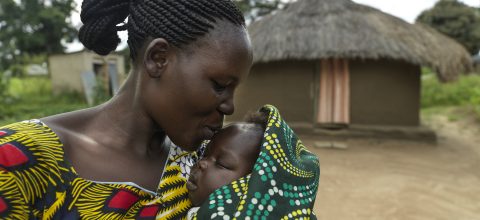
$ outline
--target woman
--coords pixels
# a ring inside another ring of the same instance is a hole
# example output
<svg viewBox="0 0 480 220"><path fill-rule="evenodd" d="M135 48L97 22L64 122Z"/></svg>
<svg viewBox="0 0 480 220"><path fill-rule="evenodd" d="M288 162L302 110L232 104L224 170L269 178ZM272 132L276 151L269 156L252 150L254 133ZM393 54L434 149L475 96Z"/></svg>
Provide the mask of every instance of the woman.
<svg viewBox="0 0 480 220"><path fill-rule="evenodd" d="M133 219L146 218L171 219L184 218L191 205L186 193L185 182L199 146L203 140L210 139L217 130L221 128L224 116L234 112L233 97L235 88L247 76L252 60L251 49L242 14L230 0L100 0L83 0L81 16L83 24L78 37L85 47L105 56L115 49L119 42L117 31L127 30L129 35L128 44L130 49L133 66L125 83L117 94L105 104L92 108L9 125L0 129L0 219ZM128 23L120 24L128 17Z"/></svg>

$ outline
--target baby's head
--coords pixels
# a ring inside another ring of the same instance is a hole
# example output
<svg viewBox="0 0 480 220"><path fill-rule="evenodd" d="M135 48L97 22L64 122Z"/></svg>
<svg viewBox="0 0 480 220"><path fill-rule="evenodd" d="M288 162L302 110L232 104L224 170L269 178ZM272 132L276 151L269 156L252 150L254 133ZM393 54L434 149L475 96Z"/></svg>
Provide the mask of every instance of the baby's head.
<svg viewBox="0 0 480 220"><path fill-rule="evenodd" d="M233 123L219 131L212 139L207 146L204 157L193 167L187 185L189 192L189 196L194 206L198 206L202 204L214 190L235 180L250 173L259 154L261 142L266 124L266 117L262 112L257 112L248 116L245 122L237 123Z"/></svg>

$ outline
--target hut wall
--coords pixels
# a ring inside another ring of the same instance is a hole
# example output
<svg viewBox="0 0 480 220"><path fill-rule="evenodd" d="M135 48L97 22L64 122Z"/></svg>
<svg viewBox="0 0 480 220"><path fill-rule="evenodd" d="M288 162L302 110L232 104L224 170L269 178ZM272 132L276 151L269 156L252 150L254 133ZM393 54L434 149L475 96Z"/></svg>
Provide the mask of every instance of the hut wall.
<svg viewBox="0 0 480 220"><path fill-rule="evenodd" d="M49 57L49 67L51 76L52 84L52 89L55 94L60 93L64 91L76 91L83 92L83 88L82 81L80 73L84 71L89 68L88 58L88 54L81 52L64 55L54 55Z"/></svg>
<svg viewBox="0 0 480 220"><path fill-rule="evenodd" d="M419 126L420 92L420 73L421 71L419 66L400 61L382 60L377 61L371 60L355 60L350 62L350 73L351 79L350 83L351 89L351 105L350 109L351 119L351 124L370 125L407 126Z"/></svg>
<svg viewBox="0 0 480 220"><path fill-rule="evenodd" d="M315 63L307 61L284 61L278 62L255 64L252 68L249 76L237 89L235 100L235 114L226 119L232 121L242 120L246 113L256 110L265 104L272 104L279 108L283 118L290 122L303 122L312 123L314 112L314 105L313 94L315 87L314 83L315 71Z"/></svg>
<svg viewBox="0 0 480 220"><path fill-rule="evenodd" d="M94 71L94 67L93 67L95 60L100 60L100 62L106 61L115 63L117 71L117 84L121 85L126 77L124 65L124 59L122 55L111 54L105 57L100 56L92 52L81 51L73 53L53 55L49 57L49 65L52 83L53 92L56 94L67 91L76 91L81 93L84 92L83 82L81 74L86 71Z"/></svg>

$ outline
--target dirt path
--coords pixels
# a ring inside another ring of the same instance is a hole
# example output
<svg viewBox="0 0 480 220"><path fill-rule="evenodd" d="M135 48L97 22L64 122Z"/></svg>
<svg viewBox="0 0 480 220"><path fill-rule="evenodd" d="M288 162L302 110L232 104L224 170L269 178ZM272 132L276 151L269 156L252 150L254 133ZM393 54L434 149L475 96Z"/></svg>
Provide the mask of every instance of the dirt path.
<svg viewBox="0 0 480 220"><path fill-rule="evenodd" d="M403 141L345 140L348 148L343 150L311 148L320 157L321 165L321 173L320 184L315 207L318 218L324 220L422 220L426 219L443 220L480 220L480 126L471 123L451 122L444 116L435 116L429 123L436 131L439 136L438 145ZM303 138L307 146L313 146L316 140L311 138Z"/></svg>

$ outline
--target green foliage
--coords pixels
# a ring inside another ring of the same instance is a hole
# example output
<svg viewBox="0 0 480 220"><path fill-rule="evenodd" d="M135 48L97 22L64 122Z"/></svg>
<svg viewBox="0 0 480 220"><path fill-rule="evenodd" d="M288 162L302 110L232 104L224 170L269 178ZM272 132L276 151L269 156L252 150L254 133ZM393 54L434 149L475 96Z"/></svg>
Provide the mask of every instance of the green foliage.
<svg viewBox="0 0 480 220"><path fill-rule="evenodd" d="M2 107L0 109L0 126L13 122L18 121L35 118L39 118L60 113L71 111L87 107L87 105L80 94L73 92L65 93L55 96L52 95L51 80L47 77L32 77L28 78L11 78L9 92L13 98L7 103L1 102Z"/></svg>
<svg viewBox="0 0 480 220"><path fill-rule="evenodd" d="M27 66L30 64L36 64L40 65L45 64L46 66L46 62L47 58L45 54L31 55L26 53L21 55L17 56L17 60L9 65L8 71L10 72L11 76L18 77L23 77L27 75Z"/></svg>
<svg viewBox="0 0 480 220"><path fill-rule="evenodd" d="M456 82L449 83L445 84L438 81L434 74L425 70L422 79L422 91L421 104L422 108L457 106L465 106L472 107L480 118L480 75L471 75L463 76Z"/></svg>
<svg viewBox="0 0 480 220"><path fill-rule="evenodd" d="M0 72L0 103L7 103L10 97L8 92L9 86L9 78L4 72Z"/></svg>
<svg viewBox="0 0 480 220"><path fill-rule="evenodd" d="M76 30L72 25L69 17L75 6L75 0L2 0L0 3L0 34L0 70L6 70L12 65L18 64L22 65L26 64L23 56L30 55L47 54L63 52L64 48L60 41L71 42L76 36Z"/></svg>
<svg viewBox="0 0 480 220"><path fill-rule="evenodd" d="M472 103L473 109L477 114L479 117L480 119L480 88L477 83L477 86L473 89L473 93L470 99L470 103Z"/></svg>
<svg viewBox="0 0 480 220"><path fill-rule="evenodd" d="M480 9L468 6L456 0L439 0L433 8L425 11L420 14L416 21L425 24L450 37L456 40L461 44L472 54L477 54L480 49Z"/></svg>
<svg viewBox="0 0 480 220"><path fill-rule="evenodd" d="M105 102L109 100L111 97L108 90L108 86L104 86L106 85L106 83L103 77L97 76L96 79L96 85L94 89L93 105L97 105Z"/></svg>
<svg viewBox="0 0 480 220"><path fill-rule="evenodd" d="M285 1L279 0L236 0L235 2L236 4L244 14L247 21L248 22L250 23L265 15L269 14L271 12L284 6L285 5Z"/></svg>

